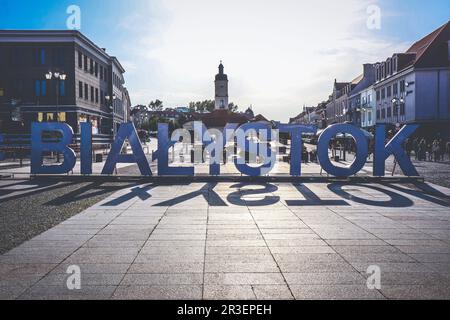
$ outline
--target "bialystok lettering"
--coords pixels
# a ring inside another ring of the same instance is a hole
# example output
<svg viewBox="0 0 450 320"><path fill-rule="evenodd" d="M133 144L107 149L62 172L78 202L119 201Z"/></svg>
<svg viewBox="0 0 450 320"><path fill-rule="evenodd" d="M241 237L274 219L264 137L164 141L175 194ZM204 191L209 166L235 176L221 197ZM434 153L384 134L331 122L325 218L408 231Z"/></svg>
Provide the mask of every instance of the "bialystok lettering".
<svg viewBox="0 0 450 320"><path fill-rule="evenodd" d="M168 124L158 124L158 148L153 153L151 161L157 161L158 176L195 176L195 167L177 167L169 166L169 150L178 143L195 146L201 145L201 159L209 159L210 175L220 175L223 158L232 154L234 164L240 173L250 176L260 176L269 174L277 160L275 148L279 133L289 134L291 138L290 176L301 176L302 133L317 133L317 127L301 125L279 125L278 129L274 130L261 123L248 123L239 127L235 124L228 124L222 131L215 129L208 130L201 122L194 122L193 133L183 129L174 131L169 138ZM365 166L368 155L368 140L361 130L351 124L337 124L329 127L321 133L318 140L317 155L320 165L328 174L338 177L348 177L356 174ZM74 150L69 147L73 137L73 129L66 123L52 122L48 123L32 123L31 173L35 175L68 173L74 168L77 159ZM127 123L120 126L102 171L102 175L112 175L117 163L136 163L142 176L152 176L152 172L133 123ZM405 141L417 129L418 125L406 125L385 145L385 125L379 125L376 129L373 168L373 176L385 176L385 160L393 154L405 176L419 176L417 172L402 146ZM355 160L348 167L335 166L330 159L329 146L331 138L341 133L352 136L356 145ZM80 169L82 175L92 175L92 131L91 124L86 122L81 125ZM43 165L43 154L54 151L63 155L64 161L58 165ZM59 132L61 138L51 141L44 140L43 133ZM245 154L257 154L260 160L257 165L251 164L246 160ZM123 146L127 140L132 152L128 154L121 153Z"/></svg>

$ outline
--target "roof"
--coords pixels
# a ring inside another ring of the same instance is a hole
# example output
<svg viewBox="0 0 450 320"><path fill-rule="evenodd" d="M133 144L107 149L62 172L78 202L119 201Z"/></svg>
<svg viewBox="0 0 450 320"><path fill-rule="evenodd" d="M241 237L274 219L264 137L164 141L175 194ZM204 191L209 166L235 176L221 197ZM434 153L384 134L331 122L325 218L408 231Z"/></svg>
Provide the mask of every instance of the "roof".
<svg viewBox="0 0 450 320"><path fill-rule="evenodd" d="M444 29L449 26L450 22L450 21L445 24L418 41L413 44L406 52L407 53L415 53L416 55L416 61L418 61L423 55L430 46Z"/></svg>
<svg viewBox="0 0 450 320"><path fill-rule="evenodd" d="M342 89L349 84L345 82L335 82L335 87L337 90L341 90Z"/></svg>
<svg viewBox="0 0 450 320"><path fill-rule="evenodd" d="M258 115L254 117L251 121L254 122L259 122L261 121L268 122L270 121L266 119L263 115L259 114Z"/></svg>
<svg viewBox="0 0 450 320"><path fill-rule="evenodd" d="M351 81L351 83L356 85L357 84L363 79L363 74L360 75Z"/></svg>
<svg viewBox="0 0 450 320"><path fill-rule="evenodd" d="M195 116L196 120L203 122L207 128L216 127L225 127L227 123L232 123L243 124L249 122L246 116L242 114L235 113L228 110L216 110L212 112L205 114L196 114Z"/></svg>
<svg viewBox="0 0 450 320"><path fill-rule="evenodd" d="M103 49L98 46L81 32L77 30L0 30L0 42L40 42L66 42L79 41L92 49L100 56L108 60L114 61L119 68L124 74L124 69L116 57L110 55Z"/></svg>

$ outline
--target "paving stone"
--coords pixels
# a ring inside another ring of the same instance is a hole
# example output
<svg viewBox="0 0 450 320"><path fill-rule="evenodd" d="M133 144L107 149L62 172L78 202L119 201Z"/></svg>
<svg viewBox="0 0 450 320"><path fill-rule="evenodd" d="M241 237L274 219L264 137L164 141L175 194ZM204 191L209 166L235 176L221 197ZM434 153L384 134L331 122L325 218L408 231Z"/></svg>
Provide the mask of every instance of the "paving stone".
<svg viewBox="0 0 450 320"><path fill-rule="evenodd" d="M207 300L253 300L257 299L251 285L232 285L228 286L222 285L204 285L204 294L203 298Z"/></svg>
<svg viewBox="0 0 450 320"><path fill-rule="evenodd" d="M142 185L152 197L147 200L133 198L117 206L109 205L116 199L129 193L131 188L120 190L99 203L5 254L0 257L0 299L259 299L264 300L291 299L450 299L450 216L447 208L414 196L414 206L406 208L386 207L391 198L379 190L389 188L380 184L375 191L371 185L353 185L342 188L354 198L347 200L329 190L327 185L316 183L307 184L307 188L319 198L314 200L304 199L295 185L284 183L276 183L277 190L267 194L280 197L280 201L274 204L262 194L247 194L242 190L262 188L248 184L237 188L231 183L218 183L214 190L227 203L226 207L209 205L202 195L180 203L172 201L176 197L200 190L210 201L208 186L201 182L188 185L150 187ZM81 270L82 291L67 290L67 267L77 264ZM381 271L381 290L368 290L366 283L368 267L378 266ZM298 200L310 201L303 206L289 206L287 200ZM402 188L416 188L408 185L398 185ZM344 205L337 205L335 201L345 201Z"/></svg>
<svg viewBox="0 0 450 320"><path fill-rule="evenodd" d="M365 285L292 285L290 287L294 295L297 300L372 300L385 299L381 293L375 290L369 290Z"/></svg>
<svg viewBox="0 0 450 320"><path fill-rule="evenodd" d="M150 286L134 285L122 285L117 288L112 299L123 300L198 300L202 299L202 286L196 285L154 285Z"/></svg>
<svg viewBox="0 0 450 320"><path fill-rule="evenodd" d="M281 274L277 272L272 273L205 273L205 285L281 285L286 284Z"/></svg>

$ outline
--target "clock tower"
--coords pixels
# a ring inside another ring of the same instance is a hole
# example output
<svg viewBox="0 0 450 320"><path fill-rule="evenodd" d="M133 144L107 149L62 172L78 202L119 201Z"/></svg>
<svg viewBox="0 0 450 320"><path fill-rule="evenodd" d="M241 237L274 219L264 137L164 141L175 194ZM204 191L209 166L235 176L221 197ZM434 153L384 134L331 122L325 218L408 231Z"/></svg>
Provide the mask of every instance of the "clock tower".
<svg viewBox="0 0 450 320"><path fill-rule="evenodd" d="M215 80L215 109L218 110L228 110L229 99L228 92L228 78L226 74L224 74L224 67L221 60L219 67L219 74L216 75Z"/></svg>

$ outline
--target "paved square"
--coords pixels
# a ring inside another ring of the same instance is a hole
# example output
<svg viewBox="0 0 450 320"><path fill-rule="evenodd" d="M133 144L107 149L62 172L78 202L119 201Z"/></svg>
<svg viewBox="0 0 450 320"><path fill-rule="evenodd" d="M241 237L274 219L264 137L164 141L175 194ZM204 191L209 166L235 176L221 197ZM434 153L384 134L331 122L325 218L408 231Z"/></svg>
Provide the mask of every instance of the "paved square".
<svg viewBox="0 0 450 320"><path fill-rule="evenodd" d="M430 185L380 184L341 184L311 183L294 185L289 183L255 185L227 183L211 184L195 183L187 185L140 185L122 189L86 210L14 249L0 257L0 298L5 299L329 299L450 299L450 190ZM381 272L381 288L372 290L367 287L367 271L370 266L378 266ZM73 277L66 272L70 266L79 266L81 273L81 290L69 290L67 284Z"/></svg>

